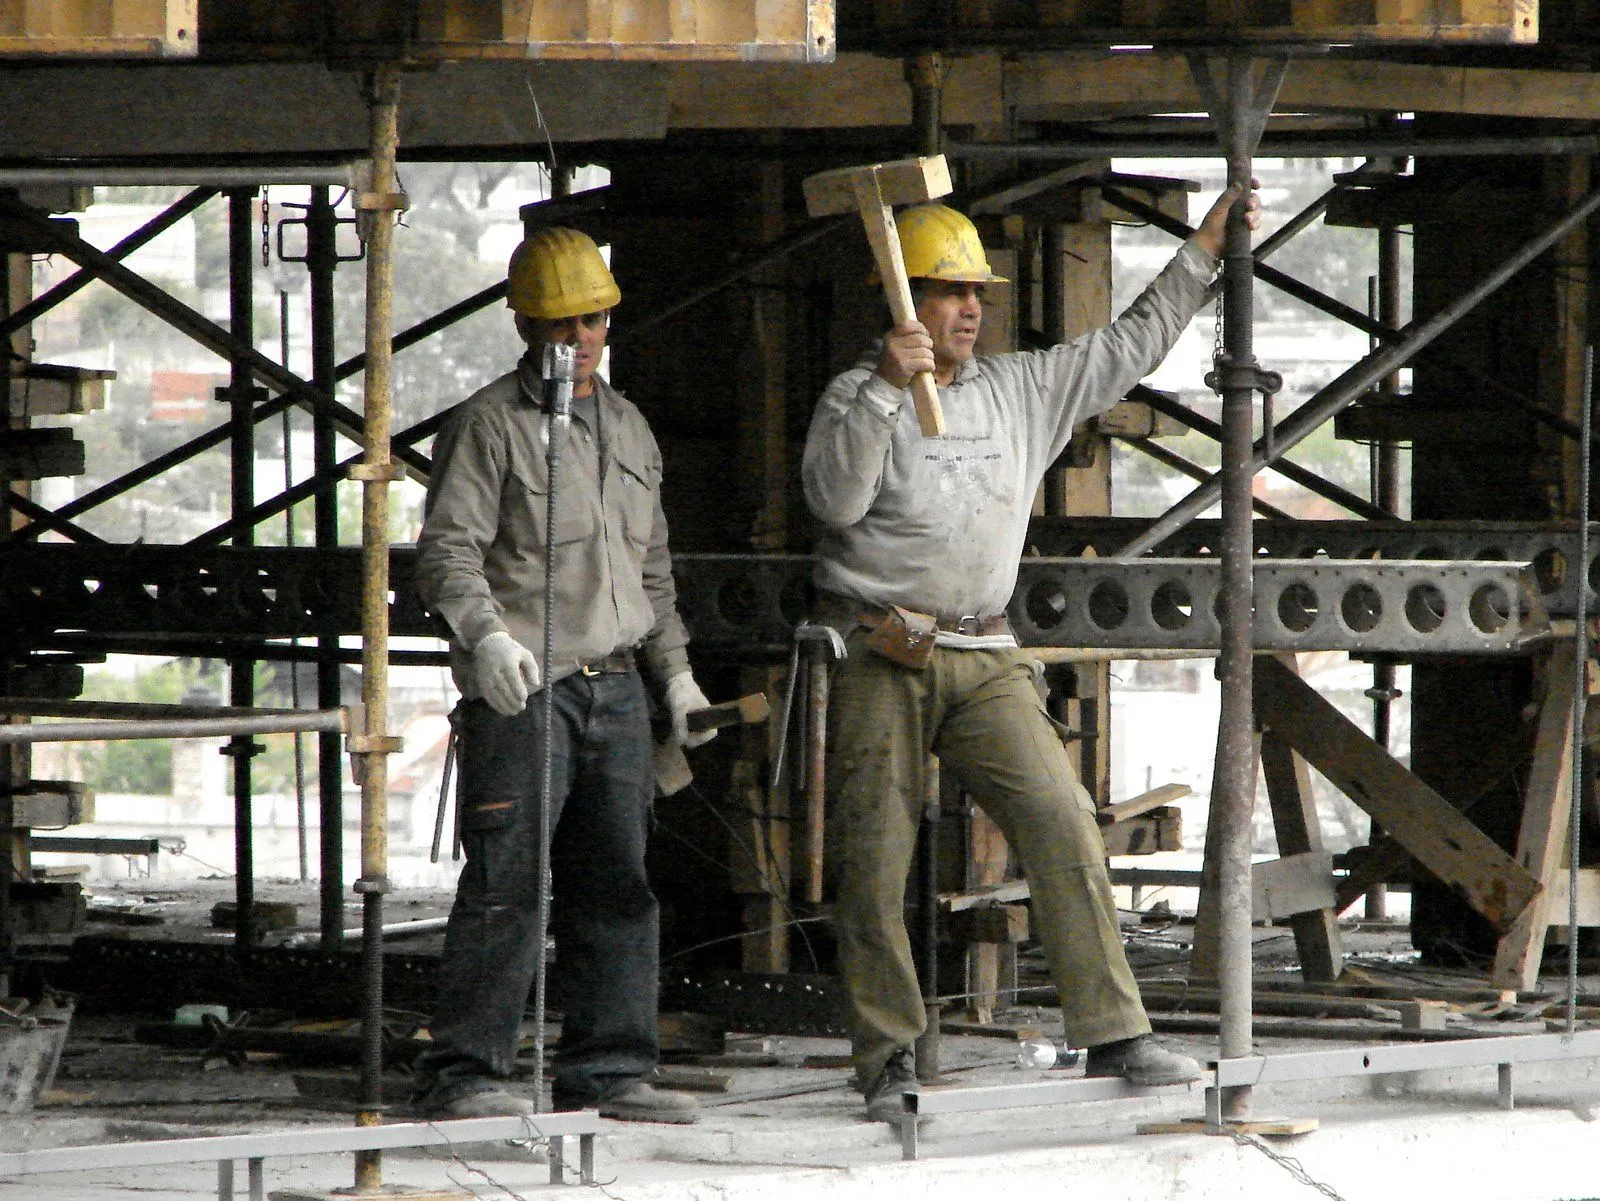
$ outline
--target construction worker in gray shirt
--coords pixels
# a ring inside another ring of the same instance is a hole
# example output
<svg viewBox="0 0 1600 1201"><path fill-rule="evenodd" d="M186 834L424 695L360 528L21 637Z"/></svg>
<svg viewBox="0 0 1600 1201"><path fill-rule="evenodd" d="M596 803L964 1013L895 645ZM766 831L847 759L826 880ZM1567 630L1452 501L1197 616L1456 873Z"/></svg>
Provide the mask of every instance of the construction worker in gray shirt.
<svg viewBox="0 0 1600 1201"><path fill-rule="evenodd" d="M871 1118L897 1122L904 1114L902 1094L916 1089L914 1043L926 1024L902 909L930 753L995 821L1020 858L1030 889L1034 921L1060 995L1067 1036L1087 1053L1087 1072L1155 1086L1199 1079L1199 1064L1156 1043L1121 942L1093 801L1078 780L1035 686L1034 666L1018 648L1003 613L1012 595L1035 491L1080 422L1106 411L1162 360L1204 301L1220 253L1228 209L1241 193L1230 188L1152 284L1116 321L1071 342L1044 351L975 356L985 286L1006 282L992 273L976 229L964 215L939 204L907 209L897 220L918 320L890 329L876 358L840 375L826 389L813 416L802 461L805 496L821 527L816 540L818 617L846 634L847 657L834 668L828 719L828 828L840 966L852 1009L853 1066ZM942 437L922 437L907 386L921 370L933 373L948 427ZM1256 228L1259 200L1245 198L1250 227Z"/></svg>
<svg viewBox="0 0 1600 1201"><path fill-rule="evenodd" d="M546 735L541 690L552 689L550 825L555 937L563 975L562 1030L551 1091L555 1109L595 1107L611 1118L684 1123L698 1117L692 1096L655 1088L642 1078L657 1064L658 909L645 872L646 836L654 791L646 680L671 718L673 741L692 747L714 735L688 733L687 714L708 704L688 668L686 631L678 615L660 493L661 457L641 413L596 373L619 290L594 241L575 229L546 228L527 237L509 263L508 302L528 351L517 367L459 404L437 438L424 524L418 543L417 584L423 603L449 627L453 676L463 698L455 716L460 738L459 818L466 859L448 924L429 1048L418 1058L414 1102L425 1114L458 1117L533 1114L535 1102L507 1088L539 956L540 771ZM543 349L554 342L574 348L571 425L555 484L554 529L548 531L550 415L544 406ZM545 613L546 546L552 547L553 613ZM547 673L532 648L542 648L547 621L554 627Z"/></svg>

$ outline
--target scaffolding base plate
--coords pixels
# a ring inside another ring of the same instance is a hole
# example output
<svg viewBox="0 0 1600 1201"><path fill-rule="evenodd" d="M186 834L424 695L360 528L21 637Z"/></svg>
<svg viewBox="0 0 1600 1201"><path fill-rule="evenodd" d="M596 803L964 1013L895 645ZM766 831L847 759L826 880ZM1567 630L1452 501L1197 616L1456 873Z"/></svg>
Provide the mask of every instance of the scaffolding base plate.
<svg viewBox="0 0 1600 1201"><path fill-rule="evenodd" d="M1269 1137L1285 1137L1313 1132L1320 1128L1320 1119L1314 1117L1234 1119L1225 1120L1223 1129L1215 1131L1208 1127L1205 1119L1199 1117L1169 1122L1140 1123L1135 1132L1141 1135L1175 1134L1239 1133Z"/></svg>

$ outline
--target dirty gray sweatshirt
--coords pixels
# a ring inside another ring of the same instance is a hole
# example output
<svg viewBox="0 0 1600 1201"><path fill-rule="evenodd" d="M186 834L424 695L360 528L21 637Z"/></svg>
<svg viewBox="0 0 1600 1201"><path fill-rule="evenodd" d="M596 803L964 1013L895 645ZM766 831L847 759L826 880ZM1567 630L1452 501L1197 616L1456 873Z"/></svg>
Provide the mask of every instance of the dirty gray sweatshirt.
<svg viewBox="0 0 1600 1201"><path fill-rule="evenodd" d="M816 543L818 588L876 606L898 605L949 620L1002 613L1012 597L1033 500L1044 473L1061 453L1077 424L1110 408L1162 360L1204 301L1216 260L1189 241L1135 302L1112 324L1049 350L976 357L961 365L951 385L939 390L948 434L931 440L921 436L909 390L897 390L862 364L831 381L814 412L804 452L802 475L807 504L822 524Z"/></svg>

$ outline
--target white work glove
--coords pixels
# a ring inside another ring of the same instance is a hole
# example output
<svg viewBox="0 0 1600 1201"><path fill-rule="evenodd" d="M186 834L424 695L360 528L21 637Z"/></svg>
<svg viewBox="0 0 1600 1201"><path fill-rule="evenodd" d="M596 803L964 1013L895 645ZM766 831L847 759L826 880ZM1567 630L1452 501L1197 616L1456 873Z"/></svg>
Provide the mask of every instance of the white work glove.
<svg viewBox="0 0 1600 1201"><path fill-rule="evenodd" d="M495 631L484 637L473 650L474 669L483 691L483 699L499 714L509 717L522 713L529 695L539 690L541 682L539 666L534 654L505 631Z"/></svg>
<svg viewBox="0 0 1600 1201"><path fill-rule="evenodd" d="M673 741L684 748L698 747L716 737L716 729L692 733L688 730L687 717L690 712L709 707L709 702L690 672L682 672L672 677L666 685L666 698L671 717Z"/></svg>

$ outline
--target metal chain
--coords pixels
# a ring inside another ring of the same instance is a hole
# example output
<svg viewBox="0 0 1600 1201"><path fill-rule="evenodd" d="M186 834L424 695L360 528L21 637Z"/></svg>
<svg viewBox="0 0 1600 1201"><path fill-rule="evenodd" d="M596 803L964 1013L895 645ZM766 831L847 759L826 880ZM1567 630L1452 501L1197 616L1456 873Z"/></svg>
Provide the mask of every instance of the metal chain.
<svg viewBox="0 0 1600 1201"><path fill-rule="evenodd" d="M1222 289L1218 288L1214 308L1214 337L1212 363L1215 368L1220 365L1224 352L1224 306Z"/></svg>
<svg viewBox="0 0 1600 1201"><path fill-rule="evenodd" d="M1304 1167L1298 1160L1275 1151L1261 1140L1242 1133L1224 1124L1222 1131L1238 1144L1258 1150L1285 1170L1300 1183L1317 1191L1332 1201L1345 1201L1341 1194L1331 1187L1311 1177Z"/></svg>
<svg viewBox="0 0 1600 1201"><path fill-rule="evenodd" d="M270 268L270 248L269 193L265 185L261 190L260 196L261 210L261 259L263 268Z"/></svg>

